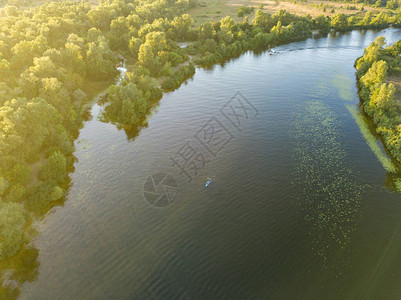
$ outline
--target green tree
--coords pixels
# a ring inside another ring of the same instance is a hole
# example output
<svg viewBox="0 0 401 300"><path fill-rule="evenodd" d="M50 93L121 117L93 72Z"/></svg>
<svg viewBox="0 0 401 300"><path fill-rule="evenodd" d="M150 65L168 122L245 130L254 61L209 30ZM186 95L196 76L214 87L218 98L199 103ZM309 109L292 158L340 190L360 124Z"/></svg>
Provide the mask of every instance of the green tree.
<svg viewBox="0 0 401 300"><path fill-rule="evenodd" d="M40 36L33 40L24 40L16 44L12 49L13 56L10 62L11 64L11 68L14 70L22 69L30 66L34 58L41 56L43 52L47 49L47 41L44 37Z"/></svg>
<svg viewBox="0 0 401 300"><path fill-rule="evenodd" d="M56 151L48 158L46 163L41 167L39 172L40 178L44 181L49 182L53 182L54 185L63 183L65 181L67 172L66 167L66 160L64 155L60 151Z"/></svg>
<svg viewBox="0 0 401 300"><path fill-rule="evenodd" d="M23 227L26 221L26 217L20 204L11 202L5 203L0 201L0 233L1 237L0 242L0 259L3 259L12 255L16 253L19 249L23 243L25 239Z"/></svg>
<svg viewBox="0 0 401 300"><path fill-rule="evenodd" d="M216 32L211 23L210 24L209 22L204 24L199 27L200 33L200 38L203 40L209 39L213 39L216 33Z"/></svg>
<svg viewBox="0 0 401 300"><path fill-rule="evenodd" d="M20 164L17 164L13 166L8 175L10 182L17 183L24 185L27 183L30 175L31 169L29 166Z"/></svg>
<svg viewBox="0 0 401 300"><path fill-rule="evenodd" d="M382 12L380 12L370 23L370 25L372 25L376 27L383 27L387 26L388 22L388 18L386 13Z"/></svg>
<svg viewBox="0 0 401 300"><path fill-rule="evenodd" d="M365 26L369 26L371 23L372 17L372 13L369 9L369 11L367 11L364 17L360 23L360 25Z"/></svg>
<svg viewBox="0 0 401 300"><path fill-rule="evenodd" d="M111 48L114 49L126 50L128 48L128 44L129 38L128 39L129 28L129 24L128 20L124 17L119 17L119 18L112 20L110 27L109 38Z"/></svg>
<svg viewBox="0 0 401 300"><path fill-rule="evenodd" d="M324 15L320 15L314 19L313 22L313 27L314 29L318 29L323 33L328 33L330 30L330 22L328 18L327 19Z"/></svg>
<svg viewBox="0 0 401 300"><path fill-rule="evenodd" d="M88 42L97 42L99 38L103 37L102 31L98 29L93 27L94 28L90 28L87 33L87 38Z"/></svg>
<svg viewBox="0 0 401 300"><path fill-rule="evenodd" d="M152 32L147 34L146 37L146 44L150 45L153 53L157 53L160 51L161 51L167 47L166 37L164 32L156 31L157 32Z"/></svg>
<svg viewBox="0 0 401 300"><path fill-rule="evenodd" d="M138 60L140 63L140 65L148 69L153 75L157 75L158 71L158 70L161 66L160 62L160 58L154 55L153 53L152 46L150 45L146 42L146 43L141 45L139 49Z"/></svg>
<svg viewBox="0 0 401 300"><path fill-rule="evenodd" d="M140 47L143 43L143 42L140 38L132 37L129 43L129 49L132 56L136 59L138 59L138 55Z"/></svg>
<svg viewBox="0 0 401 300"><path fill-rule="evenodd" d="M331 21L331 26L336 29L339 30L344 30L347 28L348 24L347 16L346 15L342 13L337 13L339 14L334 15Z"/></svg>
<svg viewBox="0 0 401 300"><path fill-rule="evenodd" d="M18 98L6 102L0 109L0 128L2 128L2 135L0 135L0 154L1 152L0 161L3 166L7 163L8 158L12 157L15 162L20 161L24 161L35 153L38 153L43 143L50 133L50 129L55 127L59 120L59 116L55 108L44 100L39 98L34 98L29 101L25 98Z"/></svg>
<svg viewBox="0 0 401 300"><path fill-rule="evenodd" d="M395 88L393 84L381 83L383 84L378 85L378 86L372 94L371 100L369 102L370 109L390 110L395 104L394 100Z"/></svg>
<svg viewBox="0 0 401 300"><path fill-rule="evenodd" d="M176 33L176 36L178 40L184 40L188 38L191 27L191 26L194 22L194 20L187 14L185 14L179 17L175 17L172 23L170 24L173 26Z"/></svg>
<svg viewBox="0 0 401 300"><path fill-rule="evenodd" d="M272 18L270 14L262 12L259 8L255 13L255 17L253 21L254 26L258 26L266 29L267 30L268 30L273 27L273 23L274 25Z"/></svg>
<svg viewBox="0 0 401 300"><path fill-rule="evenodd" d="M386 78L387 74L388 66L386 62L382 60L378 61L375 61L372 65L371 67L365 75L361 77L361 81L366 87L370 88L374 86L375 84L384 82Z"/></svg>
<svg viewBox="0 0 401 300"><path fill-rule="evenodd" d="M107 40L104 38L99 38L97 42L92 42L88 44L88 50L86 54L87 60L87 67L86 65L87 72L87 76L93 80L105 80L116 76L117 72L115 66L117 59L114 53L110 49Z"/></svg>

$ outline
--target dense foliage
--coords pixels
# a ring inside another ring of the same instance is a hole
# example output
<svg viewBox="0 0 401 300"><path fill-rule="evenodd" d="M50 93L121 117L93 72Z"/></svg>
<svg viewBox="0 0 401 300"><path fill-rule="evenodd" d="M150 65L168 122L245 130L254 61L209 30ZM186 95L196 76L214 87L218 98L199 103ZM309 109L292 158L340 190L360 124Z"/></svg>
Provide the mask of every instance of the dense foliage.
<svg viewBox="0 0 401 300"><path fill-rule="evenodd" d="M94 80L105 80L115 78L117 57L114 52L110 50L108 40L100 31L95 33L96 29L90 18L90 5L83 3L60 2L62 3L50 3L24 10L7 5L2 12L2 25L0 29L0 218L0 231L2 238L0 245L0 259L14 254L25 240L23 228L29 217L29 213L40 211L63 197L64 189L67 177L67 168L72 162L74 132L81 124L81 111L83 102L87 100L84 83Z"/></svg>
<svg viewBox="0 0 401 300"><path fill-rule="evenodd" d="M83 105L87 100L93 82L113 81L117 74L116 65L120 59L116 50L130 54L138 61L138 67L144 67L143 75L131 76L130 81L121 87L110 87L110 96L119 100L115 114L117 122L135 123L139 115L144 115L149 106L148 101L162 97L158 82L148 76L172 75L172 68L189 59L176 44L165 40L179 36L184 39L192 20L188 15L177 16L188 9L189 3L185 1L162 1L158 2L140 1L104 1L94 9L86 2L52 2L30 7L5 6L2 10L2 25L0 29L0 232L2 238L0 245L0 259L14 254L26 239L24 229L31 215L44 212L62 198L68 182L68 170L73 164L73 141L82 122Z"/></svg>
<svg viewBox="0 0 401 300"><path fill-rule="evenodd" d="M393 84L387 82L388 75L395 76L399 81L401 74L401 40L396 43L392 46L385 47L385 41L384 37L379 37L366 48L363 56L358 59L355 64L357 71L357 75L360 92L360 97L363 104L364 111L371 117L376 125L376 131L383 137L384 142L388 149L397 160L401 162L401 121L399 117L401 110L399 100L395 98L396 89Z"/></svg>
<svg viewBox="0 0 401 300"><path fill-rule="evenodd" d="M14 254L27 239L24 229L34 213L42 213L63 197L68 181L68 172L73 162L74 141L77 129L82 125L83 108L93 90L94 83L103 83L103 87L117 77L116 66L122 55L127 59L130 71L120 85L110 85L107 95L107 105L104 111L103 120L123 125L133 126L143 121L155 101L162 96L162 91L174 90L195 73L194 63L200 66L207 66L236 56L250 49L261 49L309 37L314 30L325 34L332 28L336 30L347 30L355 28L384 27L390 23L399 24L400 16L380 13L376 16L367 13L363 18L338 14L331 18L322 15L316 18L308 16L297 16L281 10L272 15L262 11L262 7L254 12L252 23L246 15L242 21L237 23L230 17L226 17L217 22L208 22L194 28L194 20L186 13L197 1L179 0L103 0L96 8L85 2L30 2L30 7L4 6L1 11L2 23L0 31L0 235L5 238L0 242L0 259ZM390 85L382 85L379 90L372 90L376 104L387 112L388 108L382 99L395 93ZM370 90L373 73L386 68L377 62L375 66L363 81ZM241 7L237 13L244 15L253 13L253 8ZM15 5L28 5L23 1L14 0ZM359 68L366 71L372 66L365 64ZM181 48L179 42L190 42L188 46Z"/></svg>

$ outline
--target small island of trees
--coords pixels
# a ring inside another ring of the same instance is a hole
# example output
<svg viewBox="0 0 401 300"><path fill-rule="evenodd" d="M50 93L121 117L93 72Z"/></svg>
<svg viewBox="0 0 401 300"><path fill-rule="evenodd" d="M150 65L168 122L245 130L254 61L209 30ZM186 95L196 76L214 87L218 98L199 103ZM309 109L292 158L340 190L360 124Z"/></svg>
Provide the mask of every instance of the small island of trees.
<svg viewBox="0 0 401 300"><path fill-rule="evenodd" d="M376 131L382 136L385 145L395 159L401 162L401 124L400 115L401 109L399 96L395 95L399 93L394 84L388 81L389 75L397 80L394 82L399 82L401 77L401 40L390 46L386 46L384 37L379 37L365 49L364 55L356 60L355 65L357 72L357 76L360 96L364 111L371 117L376 127Z"/></svg>

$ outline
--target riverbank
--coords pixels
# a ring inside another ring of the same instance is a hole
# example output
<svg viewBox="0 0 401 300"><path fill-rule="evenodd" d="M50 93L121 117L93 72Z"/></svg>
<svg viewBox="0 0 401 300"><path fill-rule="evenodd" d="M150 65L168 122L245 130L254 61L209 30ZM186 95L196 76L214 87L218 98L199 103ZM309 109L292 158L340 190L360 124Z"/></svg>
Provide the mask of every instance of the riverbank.
<svg viewBox="0 0 401 300"><path fill-rule="evenodd" d="M401 121L400 117L401 107L400 103L401 61L401 40L392 45L386 45L384 37L378 37L370 46L365 49L364 55L356 60L355 65L357 72L357 81L359 89L359 94L362 106L365 113L372 118L376 131L383 139L384 144L394 158L401 163Z"/></svg>

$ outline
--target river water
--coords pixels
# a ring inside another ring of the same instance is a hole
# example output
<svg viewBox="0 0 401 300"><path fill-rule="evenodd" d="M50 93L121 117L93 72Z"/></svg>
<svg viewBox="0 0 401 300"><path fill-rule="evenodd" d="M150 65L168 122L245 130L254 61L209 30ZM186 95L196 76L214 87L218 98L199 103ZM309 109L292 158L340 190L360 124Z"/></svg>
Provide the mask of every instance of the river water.
<svg viewBox="0 0 401 300"><path fill-rule="evenodd" d="M247 52L238 58L207 70L198 68L194 77L175 91L164 95L141 127L122 130L98 119L103 107L95 104L91 111L93 117L85 123L76 142L75 169L70 175L71 185L64 205L54 208L38 226L39 234L32 244L39 250L37 277L21 287L20 299L401 299L401 196L392 188L394 176L385 170L366 142L351 112L356 112L358 102L353 62L377 36L384 35L390 43L401 38L401 30L389 29L384 32L357 31L294 43L276 48L277 54ZM213 182L206 188L205 182L209 176Z"/></svg>

